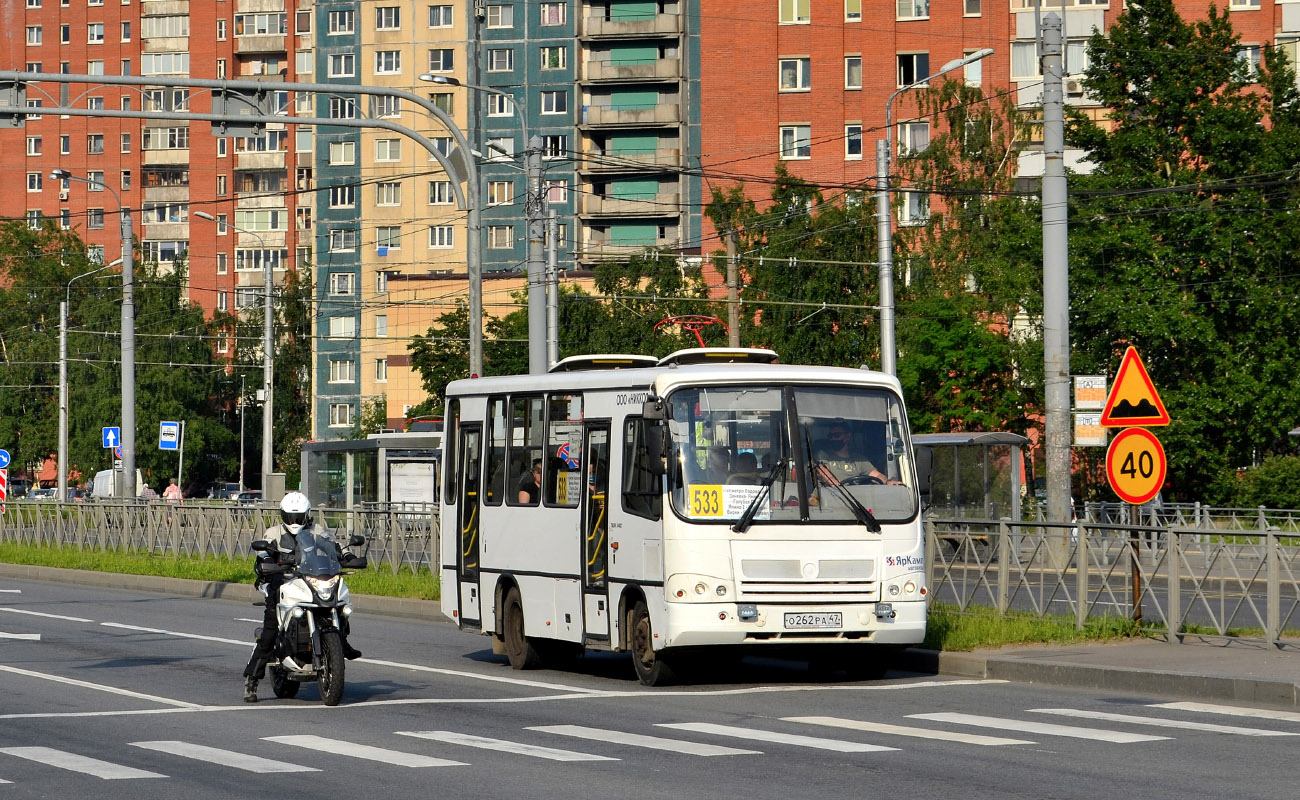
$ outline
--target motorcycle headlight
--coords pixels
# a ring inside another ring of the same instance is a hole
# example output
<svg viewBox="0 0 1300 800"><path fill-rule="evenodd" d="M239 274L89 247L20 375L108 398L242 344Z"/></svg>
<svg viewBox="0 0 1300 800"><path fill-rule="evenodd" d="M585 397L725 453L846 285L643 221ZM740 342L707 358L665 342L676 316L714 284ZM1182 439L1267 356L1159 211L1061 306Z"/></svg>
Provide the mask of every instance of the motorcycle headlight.
<svg viewBox="0 0 1300 800"><path fill-rule="evenodd" d="M316 594L323 598L331 598L339 583L341 576L335 576L328 578L318 578L309 576L305 579L309 585Z"/></svg>

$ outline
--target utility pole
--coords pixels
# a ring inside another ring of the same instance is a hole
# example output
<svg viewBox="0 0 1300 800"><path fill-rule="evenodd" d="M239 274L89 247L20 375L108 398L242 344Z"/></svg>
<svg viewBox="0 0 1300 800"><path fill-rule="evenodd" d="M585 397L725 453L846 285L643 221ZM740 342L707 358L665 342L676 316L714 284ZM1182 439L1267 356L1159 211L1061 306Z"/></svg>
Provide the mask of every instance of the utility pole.
<svg viewBox="0 0 1300 800"><path fill-rule="evenodd" d="M134 300L133 229L129 210L119 203L122 253L121 357L121 444L123 468L122 498L135 498L137 492L135 458L135 318Z"/></svg>
<svg viewBox="0 0 1300 800"><path fill-rule="evenodd" d="M534 135L527 142L526 170L527 196L525 204L528 232L526 271L527 275L528 303L529 375L539 375L547 373L546 354L547 333L544 264L544 218L542 213L545 200L542 185L542 152L543 142L540 136Z"/></svg>
<svg viewBox="0 0 1300 800"><path fill-rule="evenodd" d="M57 500L61 503L68 501L67 489L68 431L68 417L69 409L67 367L68 350L67 335L69 304L66 300L60 302L59 357L59 400L57 474Z"/></svg>
<svg viewBox="0 0 1300 800"><path fill-rule="evenodd" d="M740 347L740 329L739 280L738 257L738 231L734 228L726 233L727 271L728 333L728 346L735 348Z"/></svg>
<svg viewBox="0 0 1300 800"><path fill-rule="evenodd" d="M1043 310L1045 386L1045 460L1047 484L1047 523L1066 523L1070 522L1071 462L1069 414L1068 198L1064 162L1064 115L1061 17L1050 12L1043 20L1042 73L1044 77L1043 100L1044 124L1043 135L1045 163L1042 185L1042 221L1044 304ZM1063 556L1066 529L1061 527Z"/></svg>
<svg viewBox="0 0 1300 800"><path fill-rule="evenodd" d="M245 376L241 374L241 386L238 401L238 408L240 424L240 444L239 467L239 493L243 493L245 489L245 466L244 462L245 458L245 430L244 426L245 412Z"/></svg>
<svg viewBox="0 0 1300 800"><path fill-rule="evenodd" d="M555 209L548 206L547 215L547 351L548 369L558 362L558 300L559 296L558 275L558 221Z"/></svg>

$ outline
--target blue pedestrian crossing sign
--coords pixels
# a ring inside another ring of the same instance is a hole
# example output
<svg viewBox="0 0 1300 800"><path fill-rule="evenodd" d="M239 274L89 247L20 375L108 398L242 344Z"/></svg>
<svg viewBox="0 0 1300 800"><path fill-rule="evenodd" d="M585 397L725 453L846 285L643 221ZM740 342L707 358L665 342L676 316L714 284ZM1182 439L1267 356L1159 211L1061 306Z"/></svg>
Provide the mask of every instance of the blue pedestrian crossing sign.
<svg viewBox="0 0 1300 800"><path fill-rule="evenodd" d="M180 423L175 421L160 421L159 448L163 450L179 450L180 428Z"/></svg>
<svg viewBox="0 0 1300 800"><path fill-rule="evenodd" d="M11 458L10 454L5 450L0 450L0 469L8 468Z"/></svg>
<svg viewBox="0 0 1300 800"><path fill-rule="evenodd" d="M120 427L102 427L102 446L105 448L117 448L121 443Z"/></svg>

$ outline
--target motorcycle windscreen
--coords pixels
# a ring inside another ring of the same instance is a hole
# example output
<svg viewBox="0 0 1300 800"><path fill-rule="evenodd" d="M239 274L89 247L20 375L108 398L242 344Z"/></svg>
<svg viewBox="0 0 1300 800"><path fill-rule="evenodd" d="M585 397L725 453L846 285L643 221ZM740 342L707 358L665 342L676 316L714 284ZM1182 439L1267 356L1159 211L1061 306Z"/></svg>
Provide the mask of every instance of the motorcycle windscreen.
<svg viewBox="0 0 1300 800"><path fill-rule="evenodd" d="M296 533L298 553L297 571L303 575L317 577L328 577L340 574L341 570L337 555L337 548L333 537L327 533L319 532L314 533L305 528Z"/></svg>

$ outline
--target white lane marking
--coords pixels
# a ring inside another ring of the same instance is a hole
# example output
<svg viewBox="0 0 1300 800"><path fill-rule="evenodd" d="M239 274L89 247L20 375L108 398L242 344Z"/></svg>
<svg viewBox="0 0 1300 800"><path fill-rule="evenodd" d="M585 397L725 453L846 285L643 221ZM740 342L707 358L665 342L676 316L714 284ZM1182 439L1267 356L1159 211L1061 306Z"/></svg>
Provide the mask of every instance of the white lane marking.
<svg viewBox="0 0 1300 800"><path fill-rule="evenodd" d="M0 593L21 593L22 590L18 589L0 589Z"/></svg>
<svg viewBox="0 0 1300 800"><path fill-rule="evenodd" d="M160 629L109 622L102 622L101 626L140 632L173 636L192 639L237 645L247 647L253 644L252 640L235 640L224 638Z"/></svg>
<svg viewBox="0 0 1300 800"><path fill-rule="evenodd" d="M986 746L1020 745L1035 744L1031 741L939 730L900 726L891 724L823 716L783 717L784 721L843 728L883 734L905 736Z"/></svg>
<svg viewBox="0 0 1300 800"><path fill-rule="evenodd" d="M570 762L575 761L617 761L621 759L504 740L496 739L449 731L397 731L397 735L408 736L483 749L500 751L558 761Z"/></svg>
<svg viewBox="0 0 1300 800"><path fill-rule="evenodd" d="M1108 712L1101 712L1062 708L1041 708L1027 710L1032 712L1144 725L1252 736L1296 736L1300 733L1277 731L1181 720L1154 718Z"/></svg>
<svg viewBox="0 0 1300 800"><path fill-rule="evenodd" d="M87 623L91 623L95 620L85 618L53 614L9 607L0 607L0 611L60 620Z"/></svg>
<svg viewBox="0 0 1300 800"><path fill-rule="evenodd" d="M260 619L248 618L234 618L234 621L241 622L253 623L258 624L262 624L264 620Z"/></svg>
<svg viewBox="0 0 1300 800"><path fill-rule="evenodd" d="M0 748L0 752L66 770L87 774L107 780L143 778L164 778L168 776L44 747L14 747L12 748Z"/></svg>
<svg viewBox="0 0 1300 800"><path fill-rule="evenodd" d="M0 665L0 671L11 673L104 692L185 708L201 708L199 704L140 693L115 687L92 683L75 679L26 670L5 665Z"/></svg>
<svg viewBox="0 0 1300 800"><path fill-rule="evenodd" d="M133 746L229 767L255 773L319 772L316 768L286 763L272 759L266 755L252 755L186 742L172 740L156 741L130 742Z"/></svg>
<svg viewBox="0 0 1300 800"><path fill-rule="evenodd" d="M1033 733L1119 743L1131 743L1164 740L1170 737L1135 734L1118 731L1051 724L1022 720L957 713L929 713L907 715L912 718Z"/></svg>
<svg viewBox="0 0 1300 800"><path fill-rule="evenodd" d="M668 751L688 755L711 756L753 754L762 754L761 751L749 750L646 735L605 729L600 729L574 725L555 725L530 727L525 729L585 739Z"/></svg>
<svg viewBox="0 0 1300 800"><path fill-rule="evenodd" d="M872 752L893 751L897 748L840 740L806 736L752 728L721 725L709 723L657 723L659 727L725 736L828 750L839 752Z"/></svg>
<svg viewBox="0 0 1300 800"><path fill-rule="evenodd" d="M507 684L602 696L613 696L619 693L605 690L554 683L514 678L411 664L376 659L362 658L358 662L407 670L482 680Z"/></svg>
<svg viewBox="0 0 1300 800"><path fill-rule="evenodd" d="M287 735L281 736L263 737L263 740L322 752L333 756L338 755L385 763L390 765L415 768L449 766L465 766L464 762L460 762L364 745L355 744L313 735Z"/></svg>
<svg viewBox="0 0 1300 800"><path fill-rule="evenodd" d="M1300 712L1232 706L1192 702L1172 702L1168 703L1153 704L1149 707L1186 711L1286 721L1291 722L1300 722Z"/></svg>
<svg viewBox="0 0 1300 800"><path fill-rule="evenodd" d="M24 634L0 632L0 639L9 639L22 640L39 641L41 636L39 633L28 633Z"/></svg>

